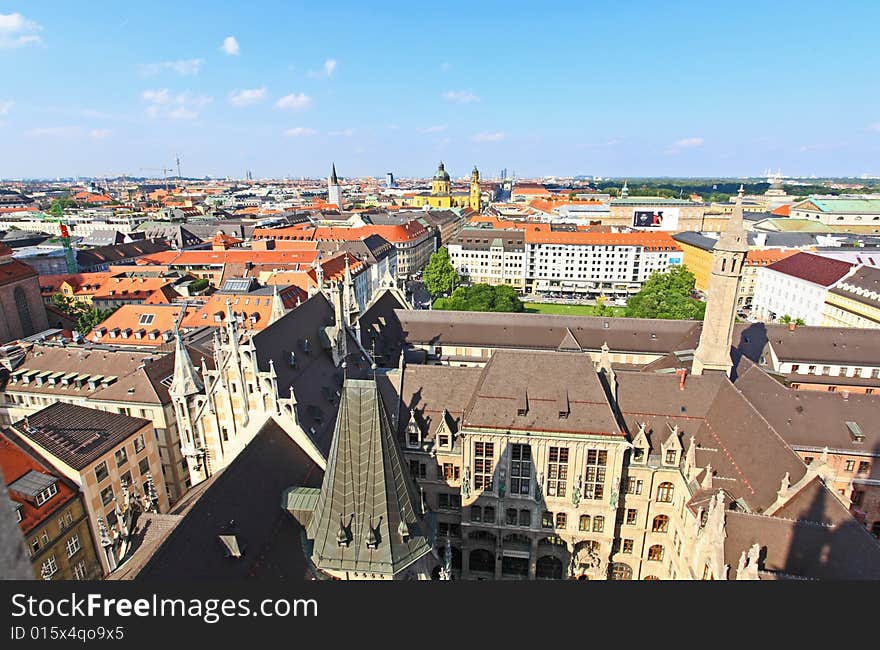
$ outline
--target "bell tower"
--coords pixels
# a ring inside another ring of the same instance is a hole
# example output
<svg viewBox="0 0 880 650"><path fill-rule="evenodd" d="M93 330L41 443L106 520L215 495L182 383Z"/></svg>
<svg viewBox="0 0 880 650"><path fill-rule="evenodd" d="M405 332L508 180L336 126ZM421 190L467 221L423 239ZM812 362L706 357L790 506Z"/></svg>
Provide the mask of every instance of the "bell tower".
<svg viewBox="0 0 880 650"><path fill-rule="evenodd" d="M469 207L476 212L480 211L481 204L480 175L476 166L475 165L471 175L469 198Z"/></svg>
<svg viewBox="0 0 880 650"><path fill-rule="evenodd" d="M704 370L720 370L729 375L732 367L732 363L730 351L740 282L742 277L742 269L748 249L747 237L743 224L743 210L742 206L743 190L742 185L739 190L733 213L714 247L711 272L707 290L707 303L702 330L698 346L694 356L692 373L696 375L702 374Z"/></svg>

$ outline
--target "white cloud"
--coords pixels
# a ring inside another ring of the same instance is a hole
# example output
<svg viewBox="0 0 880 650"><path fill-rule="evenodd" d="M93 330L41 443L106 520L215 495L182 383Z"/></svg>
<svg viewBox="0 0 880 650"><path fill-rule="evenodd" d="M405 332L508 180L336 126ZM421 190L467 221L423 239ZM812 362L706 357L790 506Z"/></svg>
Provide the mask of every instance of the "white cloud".
<svg viewBox="0 0 880 650"><path fill-rule="evenodd" d="M506 135L502 132L482 132L474 135L472 139L477 142L497 142L503 140Z"/></svg>
<svg viewBox="0 0 880 650"><path fill-rule="evenodd" d="M227 36L223 41L220 49L228 55L238 55L240 52L240 47L238 42L234 36Z"/></svg>
<svg viewBox="0 0 880 650"><path fill-rule="evenodd" d="M204 64L204 60L200 58L192 59L160 62L140 65L141 73L146 76L154 76L166 70L169 70L181 76L188 76L198 74L202 65Z"/></svg>
<svg viewBox="0 0 880 650"><path fill-rule="evenodd" d="M866 130L876 132L880 132L880 121L869 124Z"/></svg>
<svg viewBox="0 0 880 650"><path fill-rule="evenodd" d="M309 71L307 76L314 78L329 78L334 72L337 66L337 61L333 59L326 59L320 71Z"/></svg>
<svg viewBox="0 0 880 650"><path fill-rule="evenodd" d="M82 128L77 126L56 126L54 127L36 127L24 132L24 136L33 137L74 137L82 134Z"/></svg>
<svg viewBox="0 0 880 650"><path fill-rule="evenodd" d="M14 102L10 100L0 100L0 116L8 114L13 106Z"/></svg>
<svg viewBox="0 0 880 650"><path fill-rule="evenodd" d="M285 131L285 135L289 137L294 137L315 135L318 132L313 129L305 127L295 127L289 129Z"/></svg>
<svg viewBox="0 0 880 650"><path fill-rule="evenodd" d="M92 139L99 140L108 138L112 133L111 129L103 128L91 130L89 134Z"/></svg>
<svg viewBox="0 0 880 650"><path fill-rule="evenodd" d="M665 154L677 154L683 149L693 148L702 146L704 143L704 138L700 137L688 137L676 141L666 150Z"/></svg>
<svg viewBox="0 0 880 650"><path fill-rule="evenodd" d="M675 142L673 146L677 148L688 148L701 146L704 142L704 139L701 137L692 137L688 138L681 139Z"/></svg>
<svg viewBox="0 0 880 650"><path fill-rule="evenodd" d="M142 91L142 98L148 105L146 111L147 115L152 118L165 118L177 120L182 119L194 119L198 117L198 110L212 102L213 98L203 95L192 95L186 92L173 95L166 89Z"/></svg>
<svg viewBox="0 0 880 650"><path fill-rule="evenodd" d="M467 91L447 91L442 94L442 96L445 100L460 103L466 104L480 101L479 97L471 92Z"/></svg>
<svg viewBox="0 0 880 650"><path fill-rule="evenodd" d="M303 93L292 93L280 98L275 105L277 108L286 109L297 111L306 109L312 104L312 98Z"/></svg>
<svg viewBox="0 0 880 650"><path fill-rule="evenodd" d="M444 131L448 128L447 125L436 125L419 129L419 132L427 134L434 133L438 133Z"/></svg>
<svg viewBox="0 0 880 650"><path fill-rule="evenodd" d="M350 137L354 135L356 129L352 128L346 128L346 129L330 131L327 132L327 135L332 136Z"/></svg>
<svg viewBox="0 0 880 650"><path fill-rule="evenodd" d="M32 44L41 44L42 40L38 33L42 28L40 25L33 21L27 19L19 13L13 13L9 14L0 14L0 49L9 49L16 48Z"/></svg>
<svg viewBox="0 0 880 650"><path fill-rule="evenodd" d="M236 91L232 91L229 95L229 103L235 106L239 107L252 105L261 102L266 99L267 93L266 87L252 89L244 89Z"/></svg>

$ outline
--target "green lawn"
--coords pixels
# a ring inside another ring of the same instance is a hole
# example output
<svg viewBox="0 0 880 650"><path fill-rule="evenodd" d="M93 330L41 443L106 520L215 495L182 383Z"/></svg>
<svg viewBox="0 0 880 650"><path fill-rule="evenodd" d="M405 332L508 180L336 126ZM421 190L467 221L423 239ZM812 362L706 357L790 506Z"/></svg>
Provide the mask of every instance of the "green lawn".
<svg viewBox="0 0 880 650"><path fill-rule="evenodd" d="M529 302L525 304L525 311L531 313L590 316L595 315L595 307L591 305L572 305L549 303L535 303ZM614 316L623 316L626 308L613 306Z"/></svg>

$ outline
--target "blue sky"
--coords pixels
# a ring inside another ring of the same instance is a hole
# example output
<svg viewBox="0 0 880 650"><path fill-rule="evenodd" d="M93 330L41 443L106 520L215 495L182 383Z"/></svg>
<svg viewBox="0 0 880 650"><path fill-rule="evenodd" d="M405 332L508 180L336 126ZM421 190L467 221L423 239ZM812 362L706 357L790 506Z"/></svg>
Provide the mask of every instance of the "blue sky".
<svg viewBox="0 0 880 650"><path fill-rule="evenodd" d="M0 177L142 174L141 168L171 167L179 154L184 175L242 176L250 168L255 177L324 175L334 159L341 175L430 175L441 158L454 176L464 176L475 163L487 177L505 167L519 176L585 174L612 176L667 175L757 175L769 167L790 175L880 175L880 1L688 2L431 2L140 2L0 1Z"/></svg>

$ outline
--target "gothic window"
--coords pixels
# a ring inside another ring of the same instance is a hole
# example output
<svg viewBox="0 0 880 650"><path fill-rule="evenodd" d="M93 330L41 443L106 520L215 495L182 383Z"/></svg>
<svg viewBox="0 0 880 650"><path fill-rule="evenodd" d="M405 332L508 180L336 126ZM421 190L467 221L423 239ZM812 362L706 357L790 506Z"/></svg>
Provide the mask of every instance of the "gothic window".
<svg viewBox="0 0 880 650"><path fill-rule="evenodd" d="M566 513L557 513L555 519L555 527L558 529L565 529L567 525L567 517Z"/></svg>
<svg viewBox="0 0 880 650"><path fill-rule="evenodd" d="M588 450L587 454L584 491L583 495L585 499L590 499L601 500L604 495L604 486L607 458L607 450Z"/></svg>
<svg viewBox="0 0 880 650"><path fill-rule="evenodd" d="M470 521L474 522L478 522L482 521L482 507L474 505L470 507Z"/></svg>
<svg viewBox="0 0 880 650"><path fill-rule="evenodd" d="M674 487L672 483L668 482L664 482L658 486L657 495L657 502L670 503L673 501Z"/></svg>
<svg viewBox="0 0 880 650"><path fill-rule="evenodd" d="M531 457L530 446L523 444L511 444L511 494L530 494Z"/></svg>
<svg viewBox="0 0 880 650"><path fill-rule="evenodd" d="M649 548L648 552L647 559L653 561L662 561L664 553L663 545L654 545Z"/></svg>
<svg viewBox="0 0 880 650"><path fill-rule="evenodd" d="M668 532L669 521L669 517L665 515L659 515L654 518L652 525L652 532L660 533L664 533Z"/></svg>
<svg viewBox="0 0 880 650"><path fill-rule="evenodd" d="M553 513L548 511L544 511L542 515L542 528L553 528Z"/></svg>
<svg viewBox="0 0 880 650"><path fill-rule="evenodd" d="M506 509L506 525L513 526L517 525L518 518L518 514L517 510L513 508Z"/></svg>
<svg viewBox="0 0 880 650"><path fill-rule="evenodd" d="M13 294L23 334L26 336L33 334L35 330L31 316L30 310L25 292L22 287L15 287Z"/></svg>
<svg viewBox="0 0 880 650"><path fill-rule="evenodd" d="M531 511L526 509L522 509L519 513L519 525L525 527L531 527Z"/></svg>
<svg viewBox="0 0 880 650"><path fill-rule="evenodd" d="M581 515L579 519L579 531L589 531L591 526L591 519L589 515Z"/></svg>
<svg viewBox="0 0 880 650"><path fill-rule="evenodd" d="M632 580L633 574L632 568L624 563L616 562L610 564L609 571L609 578L612 580Z"/></svg>
<svg viewBox="0 0 880 650"><path fill-rule="evenodd" d="M593 519L593 532L603 532L604 528L604 516L595 516Z"/></svg>
<svg viewBox="0 0 880 650"><path fill-rule="evenodd" d="M484 522L489 523L495 523L495 506L485 506L483 512L483 518Z"/></svg>
<svg viewBox="0 0 880 650"><path fill-rule="evenodd" d="M568 466L568 448L550 447L549 450L547 496L553 496L564 497L566 494L567 472Z"/></svg>
<svg viewBox="0 0 880 650"><path fill-rule="evenodd" d="M494 466L494 443L474 442L474 488L478 490L492 490L492 486Z"/></svg>

